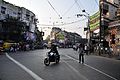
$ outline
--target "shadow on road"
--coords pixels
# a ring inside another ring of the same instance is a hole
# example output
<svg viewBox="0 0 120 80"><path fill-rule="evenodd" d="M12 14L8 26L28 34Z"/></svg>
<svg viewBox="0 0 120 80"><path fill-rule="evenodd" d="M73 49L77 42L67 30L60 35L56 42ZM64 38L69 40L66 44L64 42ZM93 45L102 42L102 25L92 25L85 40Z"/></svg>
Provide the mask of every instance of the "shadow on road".
<svg viewBox="0 0 120 80"><path fill-rule="evenodd" d="M56 67L60 65L60 62L56 64L56 63L53 62L52 64L51 62L49 66L45 66L48 67L53 67L51 68Z"/></svg>

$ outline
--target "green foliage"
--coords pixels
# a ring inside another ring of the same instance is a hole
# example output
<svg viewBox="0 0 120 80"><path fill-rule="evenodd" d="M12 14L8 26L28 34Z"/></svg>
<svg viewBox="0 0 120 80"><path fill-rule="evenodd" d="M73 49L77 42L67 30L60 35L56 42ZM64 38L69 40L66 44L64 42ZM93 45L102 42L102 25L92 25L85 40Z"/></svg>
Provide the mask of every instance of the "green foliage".
<svg viewBox="0 0 120 80"><path fill-rule="evenodd" d="M3 26L2 24L3 28L2 26L4 32L3 36L3 40L7 40L20 41L24 38L22 38L23 34L23 33L26 29L26 23L19 20L20 19L12 18L8 18L4 21L3 22Z"/></svg>
<svg viewBox="0 0 120 80"><path fill-rule="evenodd" d="M60 33L58 35L57 33L57 38L60 40L64 40L65 36L64 38L64 34Z"/></svg>

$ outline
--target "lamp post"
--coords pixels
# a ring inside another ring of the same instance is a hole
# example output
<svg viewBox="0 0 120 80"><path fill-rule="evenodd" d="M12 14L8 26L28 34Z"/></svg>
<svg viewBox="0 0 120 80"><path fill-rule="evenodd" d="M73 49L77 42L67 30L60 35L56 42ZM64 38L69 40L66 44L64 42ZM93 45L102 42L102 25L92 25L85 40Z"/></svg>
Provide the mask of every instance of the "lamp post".
<svg viewBox="0 0 120 80"><path fill-rule="evenodd" d="M81 11L87 14L88 22L88 31L87 29L88 33L88 46L89 50L88 51L88 55L90 52L90 40L91 40L90 36L91 38L90 33L90 17L88 13L84 10Z"/></svg>
<svg viewBox="0 0 120 80"><path fill-rule="evenodd" d="M90 17L88 13L84 10L81 11L85 13L88 15L82 14L77 14L77 17L81 16L85 16L88 20L87 28L88 36L88 47L89 51L88 49L88 55L90 52Z"/></svg>

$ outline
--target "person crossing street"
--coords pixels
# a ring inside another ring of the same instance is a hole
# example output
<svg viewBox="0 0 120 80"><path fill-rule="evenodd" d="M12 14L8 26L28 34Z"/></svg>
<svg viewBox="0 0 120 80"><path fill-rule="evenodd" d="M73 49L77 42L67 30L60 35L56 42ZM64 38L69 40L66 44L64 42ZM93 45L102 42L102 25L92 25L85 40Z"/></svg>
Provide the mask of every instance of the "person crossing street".
<svg viewBox="0 0 120 80"><path fill-rule="evenodd" d="M80 44L78 49L79 57L79 63L82 63L83 65L84 61L84 44Z"/></svg>

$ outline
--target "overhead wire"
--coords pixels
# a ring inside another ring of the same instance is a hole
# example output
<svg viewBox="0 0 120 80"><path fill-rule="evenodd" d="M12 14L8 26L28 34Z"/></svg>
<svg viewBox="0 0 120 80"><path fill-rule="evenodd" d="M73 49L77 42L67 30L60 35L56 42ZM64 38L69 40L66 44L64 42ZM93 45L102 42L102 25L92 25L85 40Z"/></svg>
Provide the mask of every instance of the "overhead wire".
<svg viewBox="0 0 120 80"><path fill-rule="evenodd" d="M72 8L75 4L76 3L75 1L72 5L73 6L69 6L71 7L61 16L65 16Z"/></svg>
<svg viewBox="0 0 120 80"><path fill-rule="evenodd" d="M99 2L98 4L97 0L93 0L95 1L93 7L93 9L91 13L92 13L96 12L96 8L99 10ZM98 7L96 7L96 6L97 6Z"/></svg>
<svg viewBox="0 0 120 80"><path fill-rule="evenodd" d="M84 9L83 3L82 5L81 0L79 0L79 2Z"/></svg>
<svg viewBox="0 0 120 80"><path fill-rule="evenodd" d="M86 18L79 20L68 23L59 24L55 25L55 23L54 26L61 26L68 25L80 22L81 21L86 20ZM44 26L53 26L53 25L43 24L39 24L37 25Z"/></svg>
<svg viewBox="0 0 120 80"><path fill-rule="evenodd" d="M79 11L82 11L82 9L79 4L78 1L79 0L74 0L74 3L72 5L62 16L65 16L72 8L76 3L79 9ZM76 16L76 15L75 14L75 16ZM69 16L69 18L70 18L70 17Z"/></svg>
<svg viewBox="0 0 120 80"><path fill-rule="evenodd" d="M95 2L99 8L99 2L98 4L97 0L95 0Z"/></svg>
<svg viewBox="0 0 120 80"><path fill-rule="evenodd" d="M79 0L74 0L78 7L81 12L82 10L82 9L77 1Z"/></svg>
<svg viewBox="0 0 120 80"><path fill-rule="evenodd" d="M87 19L85 17L84 19L75 21L74 22L66 23L62 24L62 27L64 25L68 25L80 22L81 21L86 20Z"/></svg>
<svg viewBox="0 0 120 80"><path fill-rule="evenodd" d="M73 5L62 15L64 16L70 11L75 4L77 4L78 7L81 12L82 10L82 9L77 1L79 0L74 0L74 1ZM75 21L69 23L65 23L56 25L53 26L61 26L73 24L81 21L86 19L87 18L84 19ZM47 1L52 8L57 14L60 18L61 18L60 14L59 14L52 4L51 4L49 0L47 0ZM41 26L52 26L54 25L42 24L38 24Z"/></svg>
<svg viewBox="0 0 120 80"><path fill-rule="evenodd" d="M47 0L47 1L52 8L57 14L61 19L61 16L60 15L50 2L49 0Z"/></svg>

